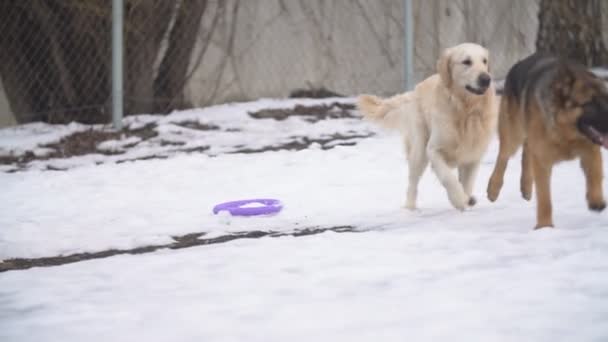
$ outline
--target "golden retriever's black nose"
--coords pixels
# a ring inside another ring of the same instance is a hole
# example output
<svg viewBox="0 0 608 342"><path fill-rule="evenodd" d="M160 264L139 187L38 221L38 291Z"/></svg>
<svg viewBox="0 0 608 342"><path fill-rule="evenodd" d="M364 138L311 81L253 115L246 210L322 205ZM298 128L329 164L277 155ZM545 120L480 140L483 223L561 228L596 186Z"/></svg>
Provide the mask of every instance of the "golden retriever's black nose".
<svg viewBox="0 0 608 342"><path fill-rule="evenodd" d="M491 81L491 78L489 74L483 73L478 78L478 83L479 87L486 88L488 87Z"/></svg>

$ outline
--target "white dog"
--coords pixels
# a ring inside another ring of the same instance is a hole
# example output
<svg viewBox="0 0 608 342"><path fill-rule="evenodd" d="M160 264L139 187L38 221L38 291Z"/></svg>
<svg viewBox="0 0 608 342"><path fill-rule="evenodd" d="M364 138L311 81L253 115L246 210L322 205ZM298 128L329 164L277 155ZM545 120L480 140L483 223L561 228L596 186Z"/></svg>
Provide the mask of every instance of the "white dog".
<svg viewBox="0 0 608 342"><path fill-rule="evenodd" d="M431 76L417 85L413 91L385 99L370 95L361 95L358 100L358 106L366 118L373 120L388 128L398 129L404 138L409 168L409 182L405 207L411 209L416 208L417 188L420 179L430 160L432 168L447 192L449 200L454 207L460 210L475 204L475 199L472 195L473 186L481 158L485 152L497 125L497 108L495 90L488 68L488 51L478 44L465 43L445 50L437 63L437 74ZM458 178L450 169L458 167Z"/></svg>

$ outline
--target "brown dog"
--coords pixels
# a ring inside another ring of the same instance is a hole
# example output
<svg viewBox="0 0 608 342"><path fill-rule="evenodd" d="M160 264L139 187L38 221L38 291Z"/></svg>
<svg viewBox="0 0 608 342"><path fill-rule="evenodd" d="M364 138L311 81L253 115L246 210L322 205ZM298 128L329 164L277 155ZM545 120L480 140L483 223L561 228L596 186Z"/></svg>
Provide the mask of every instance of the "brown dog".
<svg viewBox="0 0 608 342"><path fill-rule="evenodd" d="M521 186L521 193L526 200L530 200L533 182L535 184L537 201L537 228L553 227L550 187L551 173L553 165L564 160L569 160L579 157L586 180L586 197L589 209L595 211L602 211L606 206L602 190L603 172L600 146L608 147L608 92L603 82L583 66L573 62L539 54L535 54L513 65L507 75L499 115L499 134L500 146L495 168L488 184L487 194L490 201L496 201L502 186L504 174L509 159L523 143Z"/></svg>

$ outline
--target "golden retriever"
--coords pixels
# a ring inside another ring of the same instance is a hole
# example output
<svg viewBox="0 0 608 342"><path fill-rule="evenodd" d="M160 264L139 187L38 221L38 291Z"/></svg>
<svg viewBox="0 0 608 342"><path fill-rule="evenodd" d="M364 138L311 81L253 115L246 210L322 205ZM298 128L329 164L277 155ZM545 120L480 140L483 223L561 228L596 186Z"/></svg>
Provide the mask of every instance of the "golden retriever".
<svg viewBox="0 0 608 342"><path fill-rule="evenodd" d="M474 182L480 161L493 135L497 121L497 110L495 90L489 70L489 51L478 44L464 43L444 50L437 63L437 73L429 77L417 85L414 90L390 98L384 99L371 95L361 95L358 99L358 107L365 117L374 121L387 128L398 129L403 136L409 169L409 183L407 191L405 207L409 209L415 209L418 190L418 183L429 162L433 170L446 190L450 202L457 210L463 210L468 206L473 206L476 201L472 194ZM453 167L458 169L458 177L452 171Z"/></svg>

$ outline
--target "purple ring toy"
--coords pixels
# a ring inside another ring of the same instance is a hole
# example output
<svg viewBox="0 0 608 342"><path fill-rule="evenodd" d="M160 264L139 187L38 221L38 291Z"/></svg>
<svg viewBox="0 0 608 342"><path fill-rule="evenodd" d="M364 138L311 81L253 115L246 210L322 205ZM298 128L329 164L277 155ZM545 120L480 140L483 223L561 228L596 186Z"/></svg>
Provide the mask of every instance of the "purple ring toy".
<svg viewBox="0 0 608 342"><path fill-rule="evenodd" d="M232 201L218 204L213 209L213 213L217 214L221 211L228 211L231 215L242 216L249 216L271 214L279 212L282 208L281 202L275 199L249 199L245 200ZM252 206L248 207L245 205L257 203L263 206Z"/></svg>

